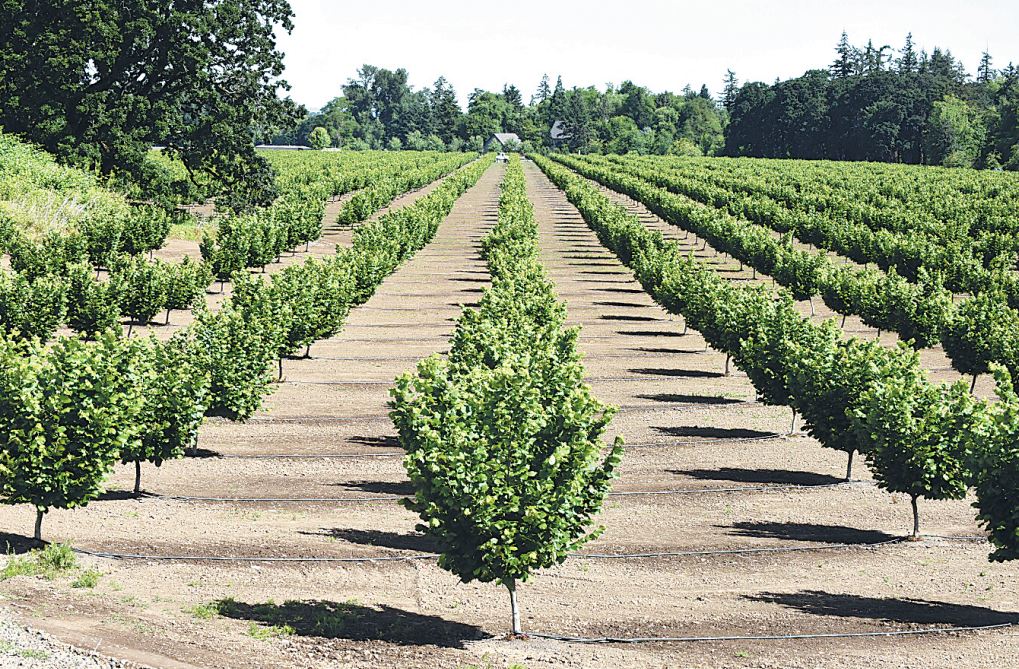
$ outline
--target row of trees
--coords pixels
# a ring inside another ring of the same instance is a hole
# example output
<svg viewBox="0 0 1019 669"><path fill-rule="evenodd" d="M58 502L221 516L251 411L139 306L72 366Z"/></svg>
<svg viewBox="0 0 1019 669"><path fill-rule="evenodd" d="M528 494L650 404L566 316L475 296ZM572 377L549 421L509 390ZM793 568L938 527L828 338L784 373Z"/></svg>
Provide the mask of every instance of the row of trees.
<svg viewBox="0 0 1019 669"><path fill-rule="evenodd" d="M243 421L255 413L272 386L272 367L278 362L282 377L282 359L304 348L307 356L312 342L338 333L350 308L367 300L384 277L430 240L458 197L479 178L491 161L477 161L446 180L433 193L356 231L352 248L326 260L310 260L266 279L240 271L233 276L236 291L217 312L198 306L196 322L163 344L152 338L123 338L117 330L102 330L90 341L83 336L59 337L49 344L40 338L20 339L0 336L0 502L33 505L37 510L35 538L41 538L42 519L49 509L82 507L101 494L103 481L117 460L136 463L136 490L140 490L141 462L160 464L194 446L203 416L212 415Z"/></svg>
<svg viewBox="0 0 1019 669"><path fill-rule="evenodd" d="M808 432L825 447L847 452L851 469L853 453L864 453L881 487L911 496L914 536L919 533L918 499L961 499L969 487L976 489L978 514L995 548L991 560L1019 559L1019 498L1011 482L1019 449L1019 405L1007 371L996 369L1000 402L990 403L975 399L962 383L935 386L926 380L917 353L904 349L884 349L878 343L845 338L833 320L817 325L799 315L788 297L778 296L763 286L744 286L729 282L681 251L679 246L647 228L587 181L547 159L538 157L539 166L562 188L606 246L631 268L651 296L669 312L679 314L717 350L725 352L746 372L764 403L790 406L804 418Z"/></svg>
<svg viewBox="0 0 1019 669"><path fill-rule="evenodd" d="M560 76L553 87L547 76L542 79L534 96L526 103L519 88L508 84L499 92L476 89L469 94L466 113L459 106L454 88L441 76L431 88L415 90L408 85L408 72L402 68L393 71L366 64L342 88L343 94L331 101L317 113L308 114L297 126L273 137L279 143L313 142L348 148L375 148L427 150L480 150L484 141L495 132L517 133L528 149L544 147L586 152L712 154L723 145L724 114L703 85L698 93L687 86L682 93L654 93L629 81L600 91L594 87L566 89ZM558 123L564 136L554 140L549 130Z"/></svg>
<svg viewBox="0 0 1019 669"><path fill-rule="evenodd" d="M954 166L1019 169L1019 70L1013 64L996 71L991 56L984 52L976 77L971 79L963 66L948 50L916 51L911 34L897 53L887 45L876 47L870 42L863 48L853 46L844 32L836 49L837 57L829 68L810 70L800 77L771 84L752 82L739 86L734 72L728 72L722 102L729 118L725 141L725 154L731 155L940 164Z"/></svg>
<svg viewBox="0 0 1019 669"><path fill-rule="evenodd" d="M604 454L602 436L615 410L591 397L577 345L578 328L565 328L566 312L538 259L537 230L519 159L513 158L502 185L498 221L481 246L493 278L477 309L464 309L454 334L447 359L432 355L395 382L391 416L406 454L404 462L416 494L403 503L422 518L418 529L435 538L441 549L439 564L465 581L500 582L510 593L513 634L522 634L516 594L517 583L528 579L534 571L564 562L569 553L601 532L588 527L601 505L623 453L619 438Z"/></svg>

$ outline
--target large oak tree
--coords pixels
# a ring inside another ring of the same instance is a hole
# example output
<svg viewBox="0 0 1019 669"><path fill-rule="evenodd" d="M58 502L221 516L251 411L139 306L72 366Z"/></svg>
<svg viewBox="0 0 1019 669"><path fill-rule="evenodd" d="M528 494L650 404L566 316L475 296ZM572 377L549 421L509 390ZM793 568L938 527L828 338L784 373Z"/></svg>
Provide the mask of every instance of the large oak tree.
<svg viewBox="0 0 1019 669"><path fill-rule="evenodd" d="M235 191L239 188L264 200L271 194L271 170L253 149L253 131L289 123L297 117L294 105L278 95L289 87L281 78L284 57L276 48L275 29L292 30L292 11L287 0L171 0L148 2L141 0L0 0L0 124L5 131L20 134L71 162L98 167L103 171L139 175L145 153L152 144L162 144L183 159L189 170L209 172Z"/></svg>

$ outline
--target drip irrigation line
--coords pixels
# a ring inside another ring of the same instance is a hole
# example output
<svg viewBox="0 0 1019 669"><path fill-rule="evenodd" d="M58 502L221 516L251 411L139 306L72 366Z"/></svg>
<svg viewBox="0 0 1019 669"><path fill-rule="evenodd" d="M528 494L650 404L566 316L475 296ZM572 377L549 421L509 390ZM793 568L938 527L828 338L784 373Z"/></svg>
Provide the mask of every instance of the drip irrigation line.
<svg viewBox="0 0 1019 669"><path fill-rule="evenodd" d="M140 560L212 562L320 563L362 563L436 559L439 553L420 553L405 555L383 555L359 557L299 556L220 556L198 555L165 555L129 553L73 548L76 553L100 558L124 560ZM784 546L735 549L719 549L630 553L573 553L570 558L582 560L627 560L738 555L769 554L825 551L830 550L873 549L895 544L909 544L906 537L898 537L889 540L871 543L814 545L810 546Z"/></svg>
<svg viewBox="0 0 1019 669"><path fill-rule="evenodd" d="M407 498L407 495L383 495L348 497L276 497L268 498L170 495L158 493L142 493L135 499L160 499L189 502L258 503L368 503L390 501L397 501ZM723 488L697 488L654 490L612 491L606 494L610 497L663 496L700 494L737 493L762 491L805 490L848 486L857 482L843 482L827 484L782 484L755 486L742 486Z"/></svg>
<svg viewBox="0 0 1019 669"><path fill-rule="evenodd" d="M1017 623L1010 622L986 625L941 627L907 630L860 632L800 633L784 635L729 635L707 636L651 637L582 637L542 633L528 633L530 637L571 643L594 644L604 644L617 643L621 644L664 643L670 642L685 643L737 641L775 641L794 640L913 636L997 630L1015 627Z"/></svg>
<svg viewBox="0 0 1019 669"><path fill-rule="evenodd" d="M360 459L381 458L402 457L406 454L402 451L388 451L390 452L368 453L338 454L257 454L253 455L231 454L216 456L225 459L329 459Z"/></svg>

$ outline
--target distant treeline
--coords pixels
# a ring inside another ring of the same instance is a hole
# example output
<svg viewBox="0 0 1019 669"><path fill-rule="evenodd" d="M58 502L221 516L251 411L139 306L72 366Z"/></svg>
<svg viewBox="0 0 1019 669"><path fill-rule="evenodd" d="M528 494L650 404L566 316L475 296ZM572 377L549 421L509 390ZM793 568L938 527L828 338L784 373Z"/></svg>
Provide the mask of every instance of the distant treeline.
<svg viewBox="0 0 1019 669"><path fill-rule="evenodd" d="M454 88L441 76L431 88L412 89L406 69L391 70L365 65L321 111L306 114L298 125L262 137L280 143L304 143L315 128L323 127L333 147L477 150L493 132L515 132L528 150L545 148L576 152L716 155L883 161L1019 169L1019 71L1013 64L995 70L990 54L984 53L974 78L949 50L916 51L910 34L901 50L868 42L863 48L852 45L844 32L833 63L826 69L809 70L801 77L769 84L754 82L741 84L732 70L726 73L723 90L716 101L705 84L698 91L686 86L681 93L655 92L629 81L602 91L593 87L565 89L560 77L554 86L544 76L534 96L525 103L518 87L507 84L500 93L475 89L469 96L466 112L460 108ZM549 130L557 121L560 137L554 140Z"/></svg>

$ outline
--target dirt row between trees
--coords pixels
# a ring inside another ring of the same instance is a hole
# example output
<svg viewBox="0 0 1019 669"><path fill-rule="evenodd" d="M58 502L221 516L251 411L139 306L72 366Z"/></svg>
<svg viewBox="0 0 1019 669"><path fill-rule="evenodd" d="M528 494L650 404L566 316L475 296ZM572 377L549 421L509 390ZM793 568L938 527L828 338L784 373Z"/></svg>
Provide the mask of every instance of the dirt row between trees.
<svg viewBox="0 0 1019 669"><path fill-rule="evenodd" d="M415 517L390 498L409 492L385 406L393 378L425 355L445 350L461 305L475 303L489 277L477 243L496 218L501 166L494 166L457 203L433 242L383 283L370 302L352 311L343 333L313 349L314 359L288 365L288 379L267 402L268 411L244 425L212 420L201 430L201 456L146 471L146 488L162 495L231 498L273 498L278 501L208 501L113 494L81 511L50 513L48 532L84 548L167 556L246 556L251 562L87 560L106 573L94 591L71 590L66 581L10 580L8 605L21 619L84 647L163 667L424 667L449 666L604 667L741 666L826 667L938 666L966 658L965 667L998 665L1018 647L1008 632L955 637L589 646L546 640L510 642L491 637L509 629L505 589L493 584L461 584L425 554L434 547L414 531ZM1015 610L1015 566L987 564L984 544L942 540L869 546L903 536L910 520L908 500L884 494L868 482L828 488L844 473L844 454L825 451L805 437L777 437L788 428L788 410L759 405L745 376L722 376L723 358L659 309L533 164L524 165L540 228L542 258L581 333L589 379L598 398L622 407L609 432L623 434L629 446L615 493L608 501L599 519L607 531L579 556L519 587L525 629L585 636L688 636L870 631L998 622ZM931 534L963 536L977 533L970 508L962 503L923 503L924 527ZM31 527L31 509L0 509L3 527ZM221 616L205 617L199 606L228 597L237 601ZM259 562L264 558L386 559L372 562ZM123 467L113 481L121 489L130 489L132 472ZM793 548L794 552L691 554L707 550L751 551ZM685 553L651 558L617 556L647 553Z"/></svg>

